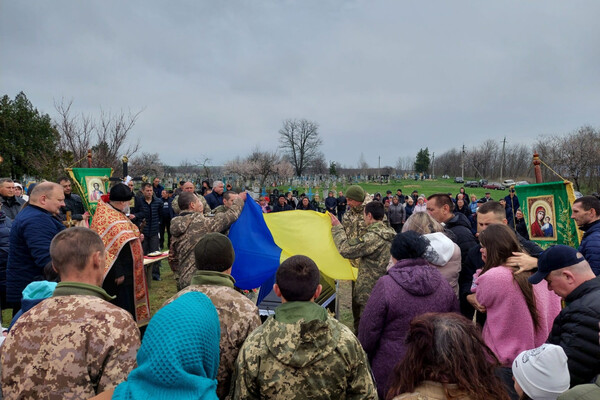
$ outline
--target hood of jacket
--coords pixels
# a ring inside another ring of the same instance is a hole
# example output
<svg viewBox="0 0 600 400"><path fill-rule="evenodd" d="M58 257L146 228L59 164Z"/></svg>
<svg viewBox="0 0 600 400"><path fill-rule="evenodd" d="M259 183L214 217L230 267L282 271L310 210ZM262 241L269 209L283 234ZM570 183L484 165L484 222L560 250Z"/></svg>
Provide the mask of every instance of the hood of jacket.
<svg viewBox="0 0 600 400"><path fill-rule="evenodd" d="M272 317L265 322L264 327L265 331L268 332L265 341L269 351L275 358L283 364L296 368L303 368L312 364L328 356L336 349L341 333L340 329L329 317L325 320L317 319L309 321L302 319L294 323L286 323L278 321Z"/></svg>
<svg viewBox="0 0 600 400"><path fill-rule="evenodd" d="M424 258L418 258L416 259L407 259L398 261L388 272L388 275L401 287L407 292L414 296L427 296L433 294L441 285L444 278L434 267L430 266Z"/></svg>
<svg viewBox="0 0 600 400"><path fill-rule="evenodd" d="M471 226L470 222L466 216L462 213L458 212L456 212L453 217L444 224L446 228L451 228L457 226L463 226L469 229L470 231L471 227Z"/></svg>
<svg viewBox="0 0 600 400"><path fill-rule="evenodd" d="M203 218L203 214L195 212L183 212L178 216L171 220L170 230L170 234L174 237L179 237L186 233L191 223L198 218Z"/></svg>
<svg viewBox="0 0 600 400"><path fill-rule="evenodd" d="M433 233L422 235L429 240L429 245L424 255L425 259L432 264L439 266L443 266L447 264L453 256L455 248L454 247L454 243L445 233L440 232Z"/></svg>

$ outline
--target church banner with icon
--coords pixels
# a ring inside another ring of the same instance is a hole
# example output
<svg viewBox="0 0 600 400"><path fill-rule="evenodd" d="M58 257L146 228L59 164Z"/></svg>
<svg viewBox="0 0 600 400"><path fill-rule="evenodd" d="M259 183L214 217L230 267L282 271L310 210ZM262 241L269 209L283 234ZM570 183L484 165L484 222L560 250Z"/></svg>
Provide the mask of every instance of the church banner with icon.
<svg viewBox="0 0 600 400"><path fill-rule="evenodd" d="M112 174L112 168L73 168L67 170L73 182L73 188L81 197L85 207L93 217L97 204L102 195L108 193L109 189L109 179Z"/></svg>
<svg viewBox="0 0 600 400"><path fill-rule="evenodd" d="M562 244L577 248L580 242L582 233L571 218L572 211L571 207L575 198L573 186L570 181L562 181L525 185L515 187L516 193L520 201L521 207L531 240L535 242L543 248L556 244Z"/></svg>

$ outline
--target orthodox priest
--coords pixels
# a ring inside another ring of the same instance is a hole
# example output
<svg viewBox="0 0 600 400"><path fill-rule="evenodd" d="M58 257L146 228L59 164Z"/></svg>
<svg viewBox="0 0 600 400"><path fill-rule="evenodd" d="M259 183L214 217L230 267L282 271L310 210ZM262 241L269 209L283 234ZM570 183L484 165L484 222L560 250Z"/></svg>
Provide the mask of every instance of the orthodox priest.
<svg viewBox="0 0 600 400"><path fill-rule="evenodd" d="M92 222L91 229L95 230L101 237L106 249L106 261L103 288L111 295L116 296L114 304L130 312L140 327L144 326L149 322L150 316L147 281L143 263L144 257L141 241L143 238L137 226L130 221L126 214L128 210L131 199L134 195L127 185L118 183L112 187L108 196L104 195L98 203Z"/></svg>

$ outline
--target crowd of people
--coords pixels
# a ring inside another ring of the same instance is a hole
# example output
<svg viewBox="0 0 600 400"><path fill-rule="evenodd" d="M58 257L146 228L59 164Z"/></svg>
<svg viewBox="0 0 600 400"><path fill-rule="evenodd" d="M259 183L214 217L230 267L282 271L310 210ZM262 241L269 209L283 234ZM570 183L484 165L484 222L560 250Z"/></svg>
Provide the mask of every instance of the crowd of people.
<svg viewBox="0 0 600 400"><path fill-rule="evenodd" d="M250 199L246 192L238 193L221 181L204 181L198 191L193 182L183 182L173 191L166 190L157 178L136 190L134 181L114 184L99 200L89 228L84 226L90 215L66 178L37 184L24 200L11 178L0 179L0 285L3 309L12 309L13 319L0 348L2 397L9 399L200 399L308 399L600 399L600 305L600 200L592 195L577 199L572 206L572 217L584 234L579 250L561 244L542 249L521 233L519 201L514 191L500 201L468 195L462 187L458 194L403 195L401 190L371 196L355 184L342 193L329 192L322 209L316 200L290 193L257 199L264 213L303 209L330 213L331 235L339 254L359 270L352 291L353 329L341 323L314 301L322 294L321 275L314 261L300 254L285 259L277 270L273 292L282 300L274 315L261 322L257 306L237 289L231 272L236 254L227 233ZM160 279L160 268L147 275L143 257L168 245L169 264L175 274L178 292L150 319L147 279Z"/></svg>

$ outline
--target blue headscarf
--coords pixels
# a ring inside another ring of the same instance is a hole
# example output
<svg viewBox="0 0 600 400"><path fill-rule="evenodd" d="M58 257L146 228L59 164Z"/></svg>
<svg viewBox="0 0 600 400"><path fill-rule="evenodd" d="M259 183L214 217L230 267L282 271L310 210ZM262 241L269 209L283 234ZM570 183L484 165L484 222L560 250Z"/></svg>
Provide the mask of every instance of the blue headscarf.
<svg viewBox="0 0 600 400"><path fill-rule="evenodd" d="M137 356L138 367L131 372L126 381L117 386L111 399L176 399L180 400L191 399L218 399L216 393L217 382L216 380L219 363L219 349L220 331L218 315L214 306L207 296L198 292L190 292L181 296L158 311L150 321Z"/></svg>

